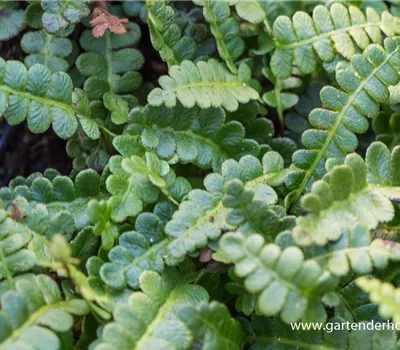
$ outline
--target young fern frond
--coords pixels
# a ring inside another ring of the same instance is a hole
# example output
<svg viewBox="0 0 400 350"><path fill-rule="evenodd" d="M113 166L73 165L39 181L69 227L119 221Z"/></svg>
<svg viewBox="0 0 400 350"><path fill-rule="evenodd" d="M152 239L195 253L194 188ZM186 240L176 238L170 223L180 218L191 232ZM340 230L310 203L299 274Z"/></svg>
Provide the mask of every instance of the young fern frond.
<svg viewBox="0 0 400 350"><path fill-rule="evenodd" d="M394 287L393 284L387 282L383 282L378 279L366 277L362 277L358 279L357 278L356 283L359 288L365 292L369 294L369 299L374 303L378 305L379 307L378 311L381 316L386 319L392 319L395 324L398 324L400 321L400 289Z"/></svg>
<svg viewBox="0 0 400 350"><path fill-rule="evenodd" d="M140 27L134 23L129 23L125 25L127 33L120 35L115 34L107 30L104 36L94 39L91 30L85 30L80 37L79 43L85 51L76 59L76 65L79 71L84 77L88 77L84 85L84 90L88 95L91 100L97 100L102 101L104 93L111 92L115 94L126 94L131 93L141 85L142 77L137 71L141 69L144 63L144 57L140 51L132 47L140 40L141 34Z"/></svg>
<svg viewBox="0 0 400 350"><path fill-rule="evenodd" d="M369 125L366 117L375 117L379 112L379 105L389 100L389 92L387 87L398 83L400 79L398 72L400 71L400 40L387 38L384 43L385 48L375 44L370 45L362 55L358 54L352 58L351 63L341 62L336 68L336 79L343 91L330 86L322 88L320 95L322 103L330 109L314 109L309 116L309 121L315 129L307 130L302 137L302 141L307 150L300 150L295 152L292 159L298 170L289 175L286 186L293 191L287 198L287 204L296 203L304 191L308 189L314 181L322 177L325 172L324 166L327 159L332 158L343 159L348 153L352 152L357 148L358 142L355 133L363 133L367 130Z"/></svg>
<svg viewBox="0 0 400 350"><path fill-rule="evenodd" d="M57 0L42 0L41 2L43 10L45 11L42 17L43 25L45 29L48 33L55 33L63 29L65 29L71 24L75 24L80 22L84 18L90 15L90 10L88 4L93 0L63 0L65 1Z"/></svg>
<svg viewBox="0 0 400 350"><path fill-rule="evenodd" d="M306 246L311 244L324 245L329 241L334 241L340 238L344 229L351 229L353 225L360 223L370 229L376 228L380 222L389 222L394 216L394 209L391 199L396 200L400 197L400 184L398 172L398 166L400 159L400 148L396 147L391 156L386 146L381 143L372 143L367 152L365 163L359 155L351 154L346 157L343 165L334 166L332 170L328 172L323 180L316 181L312 186L311 192L302 197L301 203L306 215L298 217L296 226L293 230L293 237L298 245Z"/></svg>
<svg viewBox="0 0 400 350"><path fill-rule="evenodd" d="M244 283L246 288L249 292L258 294L257 307L261 314L268 316L273 316L279 313L285 323L297 322L300 318L303 322L325 322L327 315L320 298L325 292L336 289L339 279L328 272L323 270L315 260L305 260L303 252L297 247L291 247L281 250L276 244L265 244L264 238L257 233L246 237L240 232L224 234L219 243L221 250L229 260L235 264L235 275L245 279Z"/></svg>
<svg viewBox="0 0 400 350"><path fill-rule="evenodd" d="M156 88L149 93L148 98L148 103L152 106L160 106L164 104L169 108L175 107L178 99L184 107L191 108L196 105L203 109L213 107L215 108L222 107L229 111L234 111L238 109L239 103L247 103L251 100L257 100L259 97L258 92L252 88L249 84L251 72L247 66L243 63L239 68L239 76L232 75L221 63L214 59L211 59L206 62L201 61L196 64L190 61L184 61L178 66L172 66L169 70L169 76L161 76L159 80L161 88Z"/></svg>
<svg viewBox="0 0 400 350"><path fill-rule="evenodd" d="M216 173L208 175L204 181L205 190L196 189L188 193L188 199L181 203L178 210L173 214L172 220L166 224L165 231L172 239L168 246L168 257L179 261L184 259L185 255L205 246L209 243L216 242L224 231L237 229L246 234L256 232L268 235L276 234L292 227L293 221L286 214L282 207L275 205L277 201L277 194L269 185L276 186L282 183L287 173L283 166L283 159L277 152L269 152L264 155L262 163L257 159L251 156L245 156L238 162L231 160L225 161L222 166L221 174Z"/></svg>
<svg viewBox="0 0 400 350"><path fill-rule="evenodd" d="M203 13L206 20L210 25L211 31L215 38L219 54L233 74L237 74L238 71L235 62L242 54L244 52L245 46L243 39L239 37L240 31L240 23L235 18L231 16L229 5L226 1L200 0L193 0L195 4L203 7Z"/></svg>
<svg viewBox="0 0 400 350"><path fill-rule="evenodd" d="M193 163L202 168L211 168L215 171L219 170L223 161L229 158L239 158L244 155L249 154L259 157L260 149L258 143L250 139L245 139L245 128L238 122L234 121L226 122L226 112L221 108L211 108L202 110L198 108L186 109L179 105L172 109L161 107L153 107L137 108L132 110L129 115L131 122L125 130L124 134L115 138L112 142L118 151L125 156L132 155L141 145L148 151L154 151L160 158L165 159L172 163Z"/></svg>
<svg viewBox="0 0 400 350"><path fill-rule="evenodd" d="M306 74L314 72L317 68L316 54L324 63L333 61L337 52L349 61L356 54L356 46L365 51L370 42L380 44L382 40L382 31L388 38L400 33L398 29L400 20L385 10L380 16L373 8L367 8L365 17L363 12L353 5L348 8L341 4L335 3L328 10L325 6L319 5L314 8L312 19L306 12L296 12L292 21L287 16L279 16L273 24L273 32L276 48L271 59L271 69L275 76L280 79L289 78L292 73L293 63L297 66L300 71Z"/></svg>
<svg viewBox="0 0 400 350"><path fill-rule="evenodd" d="M113 156L110 160L110 169L113 174L107 178L106 185L108 190L112 196L108 201L112 209L112 219L116 222L122 222L128 217L133 217L139 214L142 210L145 204L156 202L162 193L172 203L176 205L184 198L191 188L190 184L185 178L177 177L167 162L159 159L155 154L146 152L144 159L136 155L126 158L119 156Z"/></svg>
<svg viewBox="0 0 400 350"><path fill-rule="evenodd" d="M146 1L147 19L151 36L152 45L159 53L161 57L169 66L178 65L184 60L188 60L192 59L196 51L196 44L193 38L181 34L181 30L178 25L174 23L175 13L172 7L168 6L164 1Z"/></svg>
<svg viewBox="0 0 400 350"><path fill-rule="evenodd" d="M67 71L69 68L69 64L65 58L71 54L73 49L72 43L70 39L49 34L44 30L39 31L34 31L24 34L21 41L21 47L28 54L24 61L28 69L37 64L43 65L49 68L53 73L59 71Z"/></svg>
<svg viewBox="0 0 400 350"><path fill-rule="evenodd" d="M15 291L10 291L2 295L1 299L0 318L0 350L35 347L34 348L40 350L55 350L60 349L62 341L66 342L68 338L72 338L72 332L70 331L73 326L74 321L72 315L83 316L89 312L89 308L84 300L76 299L63 300L61 293L56 282L46 275L39 275L32 279L26 279L18 280L15 284ZM64 335L60 340L60 335L64 333Z"/></svg>
<svg viewBox="0 0 400 350"><path fill-rule="evenodd" d="M73 90L73 83L68 74L62 72L53 74L47 67L37 64L27 70L23 64L17 61L5 61L0 58L0 115L4 115L9 124L14 125L20 124L26 119L30 130L35 133L44 133L51 124L55 132L60 138L67 139L74 134L78 126L78 119L85 132L90 138L97 139L100 135L98 126L92 118L89 101L86 95L79 89Z"/></svg>
<svg viewBox="0 0 400 350"><path fill-rule="evenodd" d="M113 313L114 321L106 324L99 339L93 344L95 350L108 349L128 350L137 349L166 349L171 348L189 349L193 341L193 337L187 325L178 318L177 311L179 307L208 301L209 297L205 289L197 285L184 284L183 278L174 270L168 270L162 276L152 271L145 271L140 278L140 286L141 292L136 292L131 295L128 302L117 306Z"/></svg>

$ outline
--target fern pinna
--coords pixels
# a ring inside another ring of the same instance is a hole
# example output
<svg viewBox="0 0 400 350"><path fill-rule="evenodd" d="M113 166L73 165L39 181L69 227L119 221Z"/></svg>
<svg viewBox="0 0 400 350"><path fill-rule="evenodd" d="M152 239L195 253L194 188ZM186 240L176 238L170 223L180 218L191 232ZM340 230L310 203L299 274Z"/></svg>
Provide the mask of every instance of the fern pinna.
<svg viewBox="0 0 400 350"><path fill-rule="evenodd" d="M385 327L400 320L400 108L400 13L397 1L296 1L288 2L251 0L135 1L0 1L0 265L0 349L70 350L155 349L164 350L349 349L396 350L400 343L398 331ZM58 158L55 136L61 138L71 162L63 168L53 163L45 170L46 155L28 169L13 166L14 142L24 143L30 132ZM11 172L11 181L1 178Z"/></svg>

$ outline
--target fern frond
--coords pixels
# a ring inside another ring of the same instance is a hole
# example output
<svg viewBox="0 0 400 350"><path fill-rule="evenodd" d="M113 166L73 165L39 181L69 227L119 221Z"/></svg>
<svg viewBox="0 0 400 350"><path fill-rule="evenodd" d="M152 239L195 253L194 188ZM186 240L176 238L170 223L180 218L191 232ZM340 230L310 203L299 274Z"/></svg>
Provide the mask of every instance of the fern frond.
<svg viewBox="0 0 400 350"><path fill-rule="evenodd" d="M42 0L41 2L43 10L45 11L42 17L43 25L45 29L48 33L55 33L59 31L68 27L68 25L78 23L84 18L90 15L90 10L88 5L92 0L46 0Z"/></svg>
<svg viewBox="0 0 400 350"><path fill-rule="evenodd" d="M146 1L147 21L151 36L151 41L153 46L159 53L161 57L169 66L178 65L183 61L192 59L196 51L196 44L193 38L182 34L181 30L178 25L174 23L175 13L172 7L168 6L164 1Z"/></svg>
<svg viewBox="0 0 400 350"><path fill-rule="evenodd" d="M108 163L110 156L107 151L107 145L103 137L96 140L90 139L79 127L77 131L67 142L66 147L66 152L69 157L73 159L72 165L75 172L81 171L85 169L90 168L100 172L105 168ZM99 101L93 101L92 103L102 103ZM95 113L97 118L100 116L99 113Z"/></svg>
<svg viewBox="0 0 400 350"><path fill-rule="evenodd" d="M128 286L129 288L134 289L139 288L139 278L142 273L147 270L162 272L165 266L165 262L168 258L166 254L166 247L169 241L168 239L164 239L164 223L161 219L165 213L172 210L172 205L164 201L163 205L157 205L154 213L141 213L137 218L135 224L135 231L126 231L120 236L118 245L112 249L108 254L108 262L99 261L95 258L101 267L92 275L101 279L102 282L116 290L121 290ZM171 216L168 213L167 217Z"/></svg>
<svg viewBox="0 0 400 350"><path fill-rule="evenodd" d="M193 163L202 168L213 168L215 172L220 169L222 162L229 158L239 158L244 155L249 154L259 157L260 147L257 142L245 138L245 129L239 122L231 121L226 123L226 114L222 108L213 108L201 110L197 108L187 109L179 105L171 110L164 107L153 107L137 108L131 111L129 115L130 123L122 136L114 138L113 143L116 149L122 154L126 156L134 154L137 150L138 142L148 151L155 151L158 156L170 162Z"/></svg>
<svg viewBox="0 0 400 350"><path fill-rule="evenodd" d="M274 205L277 201L277 196L274 190L266 184L276 186L283 182L287 172L283 167L283 158L275 152L269 152L264 155L262 163L252 156L245 156L238 162L231 160L225 161L222 166L221 174L216 173L208 175L204 181L205 190L196 189L188 193L188 199L181 203L178 210L173 214L172 220L167 223L165 229L166 233L174 239L168 246L168 257L172 257L179 262L185 255L205 246L209 243L218 240L224 231L237 229L247 234L256 232L268 235L279 233L293 224L292 219L287 217L283 208Z"/></svg>
<svg viewBox="0 0 400 350"><path fill-rule="evenodd" d="M228 111L236 111L240 103L245 103L259 98L258 93L249 84L251 72L245 64L240 66L238 76L230 74L221 63L214 59L210 59L208 62L200 61L196 65L190 61L184 61L178 66L172 66L169 70L169 76L163 76L158 80L162 88L157 88L151 91L148 97L148 103L152 106L160 106L164 104L169 108L175 107L178 99L185 108L192 108L197 104L200 108L223 107Z"/></svg>
<svg viewBox="0 0 400 350"><path fill-rule="evenodd" d="M314 181L322 177L325 171L324 167L326 159L331 158L343 159L349 153L354 151L359 143L355 133L364 133L368 128L368 121L366 117L375 117L379 112L379 104L389 100L388 86L396 84L400 78L397 72L400 71L400 42L398 38L393 39L387 38L384 43L385 49L378 45L372 44L364 51L363 55L358 54L354 56L350 63L340 62L336 68L336 79L343 91L330 86L322 88L320 95L322 103L330 109L314 109L309 116L309 121L315 129L307 130L302 137L302 141L307 150L299 150L293 154L293 163L299 170L290 174L287 180L287 186L293 191L287 199L288 204L295 203L304 191L309 188Z"/></svg>
<svg viewBox="0 0 400 350"><path fill-rule="evenodd" d="M85 301L76 299L63 300L62 296L57 283L47 276L43 275L37 275L34 280L24 279L20 280L15 283L15 291L10 291L2 295L1 301L0 324L0 349L34 348L40 350L55 350L60 349L62 340L58 336L64 332L66 337L72 337L73 315L82 316L88 313L89 309Z"/></svg>
<svg viewBox="0 0 400 350"><path fill-rule="evenodd" d="M347 8L343 4L336 3L331 6L329 10L325 6L319 5L314 8L312 19L306 12L296 12L292 21L287 16L279 16L273 24L273 32L276 48L271 59L271 68L275 76L280 79L289 78L292 73L293 63L297 66L300 71L306 74L314 72L317 67L316 55L324 62L329 62L333 61L337 52L348 60L352 59L356 52L356 46L365 51L370 42L380 44L382 40L382 31L388 38L400 33L398 29L399 19L385 11L380 15L373 8L367 8L366 15L354 5Z"/></svg>
<svg viewBox="0 0 400 350"><path fill-rule="evenodd" d="M264 9L258 0L251 0L247 1L236 1L235 8L238 15L245 20L251 23L256 24L261 23L267 19L266 13Z"/></svg>
<svg viewBox="0 0 400 350"><path fill-rule="evenodd" d="M303 209L308 213L304 216L298 217L296 226L293 230L293 237L298 245L309 245L313 243L324 246L328 241L335 241L340 237L344 229L350 229L357 223L364 225L369 229L376 228L379 223L390 221L394 215L394 209L390 199L400 198L400 184L397 166L400 153L398 147L393 151L392 156L386 146L381 143L373 143L367 151L366 162L359 156L355 154L347 155L343 165L334 166L332 170L326 175L325 180L316 181L311 188L311 193L306 194L301 201Z"/></svg>
<svg viewBox="0 0 400 350"><path fill-rule="evenodd" d="M5 6L0 8L0 42L8 40L18 35L25 27L25 20L24 16L25 12L24 10L18 9L19 4L16 2L6 2Z"/></svg>
<svg viewBox="0 0 400 350"><path fill-rule="evenodd" d="M366 277L362 277L356 280L357 287L358 285L363 291L368 293L370 298L371 302L375 303L379 305L378 311L381 316L386 319L392 319L395 324L398 324L400 321L400 289L394 287L391 283L385 282L380 281L379 279Z"/></svg>
<svg viewBox="0 0 400 350"><path fill-rule="evenodd" d="M34 252L28 249L28 245L32 239L34 233L27 227L15 222L5 210L0 209L0 282L4 280L8 288L13 288L15 275L29 272L38 263L37 258Z"/></svg>
<svg viewBox="0 0 400 350"><path fill-rule="evenodd" d="M113 156L110 160L110 169L113 174L107 178L106 185L108 190L112 195L108 202L112 209L112 219L116 222L122 222L128 217L135 216L141 212L144 204L156 202L162 193L169 200L176 205L184 198L191 188L190 184L185 178L177 177L167 162L159 159L155 154L146 152L144 159L136 155L126 158L119 156Z"/></svg>
<svg viewBox="0 0 400 350"><path fill-rule="evenodd" d="M28 69L37 64L43 65L49 68L53 73L59 71L67 71L69 68L69 64L65 58L71 54L73 49L72 43L70 39L49 34L44 30L39 31L34 31L24 34L21 41L21 47L28 55L24 61Z"/></svg>
<svg viewBox="0 0 400 350"><path fill-rule="evenodd" d="M257 233L246 237L240 232L224 234L219 243L220 248L229 260L235 264L235 275L245 279L244 283L247 290L258 295L257 302L258 309L263 315L272 316L280 313L281 318L287 323L295 322L301 319L305 322L309 321L322 322L326 320L327 315L321 301L321 295L327 291L335 289L340 280L321 268L315 260L305 260L303 253L298 247L291 247L281 250L276 244L265 244L264 238Z"/></svg>
<svg viewBox="0 0 400 350"><path fill-rule="evenodd" d="M79 89L73 90L72 81L68 74L62 72L53 74L47 67L37 64L27 70L23 64L17 61L5 61L0 58L0 115L4 115L9 124L14 125L20 124L26 119L30 130L35 133L44 133L51 125L58 136L64 139L71 137L75 132L78 126L78 120L87 135L95 140L101 135L97 124L92 118L88 97Z"/></svg>
<svg viewBox="0 0 400 350"><path fill-rule="evenodd" d="M74 182L69 178L65 176L61 176L57 173L47 172L43 175L37 174L26 179L21 177L17 178L10 183L10 187L3 187L0 191L0 198L3 202L6 210L11 213L16 210L15 218L27 224L31 229L40 234L45 234L48 238L61 231L69 240L74 232L82 229L90 224L89 217L86 211L87 204L91 198L100 197L100 177L94 170L86 170L77 174Z"/></svg>
<svg viewBox="0 0 400 350"><path fill-rule="evenodd" d="M228 121L235 121L239 122L244 126L245 130L245 136L247 139L251 139L259 143L262 151L268 147L265 145L270 145L274 142L273 137L275 134L274 124L269 119L265 118L259 118L260 115L264 115L266 112L261 105L257 102L253 100L246 104L241 104L237 110L233 112L226 113L227 118L225 119Z"/></svg>
<svg viewBox="0 0 400 350"><path fill-rule="evenodd" d="M333 243L329 244L326 248L318 249L318 254L313 255L313 259L319 263L323 269L327 269L334 275L338 277L344 277L351 271L358 275L363 275L372 273L373 269L385 269L388 265L389 261L400 261L400 245L394 242L383 240L379 238L371 240L370 231L364 226L358 225L352 230L345 229L340 239Z"/></svg>
<svg viewBox="0 0 400 350"><path fill-rule="evenodd" d="M87 212L90 219L90 222L93 226L93 233L97 236L101 236L102 240L102 248L107 251L111 249L114 245L114 241L118 238L119 234L118 229L111 221L112 210L110 205L105 200L101 200L100 203L97 199L93 199L88 202Z"/></svg>
<svg viewBox="0 0 400 350"><path fill-rule="evenodd" d="M224 305L215 301L208 303L204 303L197 305L184 306L179 311L178 316L190 329L195 339L201 342L203 349L214 350L224 349L229 350L235 350L240 348L242 343L243 333L241 326L238 321L231 317L228 308Z"/></svg>
<svg viewBox="0 0 400 350"><path fill-rule="evenodd" d="M240 23L231 14L229 4L225 1L201 0L193 0L195 4L203 7L203 12L205 20L210 24L211 31L215 38L220 57L224 60L230 70L233 74L237 74L238 70L234 62L243 54L245 46L243 39L239 37L240 31Z"/></svg>
<svg viewBox="0 0 400 350"><path fill-rule="evenodd" d="M152 271L145 271L140 278L140 288L143 292L136 292L131 295L128 302L117 306L113 313L114 321L106 324L101 333L100 339L93 344L95 350L108 349L128 350L135 349L153 349L158 348L163 349L174 348L185 349L190 348L193 338L191 333L186 324L177 317L177 309L184 306L208 301L208 294L201 286L184 284L183 279L175 270L168 270L162 276Z"/></svg>
<svg viewBox="0 0 400 350"><path fill-rule="evenodd" d="M302 85L302 80L295 76L292 76L287 79L282 80L276 79L269 68L265 67L264 66L263 71L264 76L273 84L274 89L263 94L262 98L267 105L271 107L276 108L281 126L282 130L284 127L284 120L283 113L284 111L293 107L298 103L299 99L298 95L294 93L286 90L296 89Z"/></svg>
<svg viewBox="0 0 400 350"><path fill-rule="evenodd" d="M144 57L140 51L131 46L137 44L141 37L141 31L139 26L134 23L129 23L125 25L127 33L120 35L114 34L107 30L104 36L99 38L93 38L93 33L89 30L85 30L80 37L79 43L86 52L79 55L76 61L76 65L80 73L87 78L84 85L84 90L88 95L91 100L97 100L102 101L104 93L109 92L116 94L128 94L135 90L141 85L142 79L141 74L137 71L141 69L144 63Z"/></svg>

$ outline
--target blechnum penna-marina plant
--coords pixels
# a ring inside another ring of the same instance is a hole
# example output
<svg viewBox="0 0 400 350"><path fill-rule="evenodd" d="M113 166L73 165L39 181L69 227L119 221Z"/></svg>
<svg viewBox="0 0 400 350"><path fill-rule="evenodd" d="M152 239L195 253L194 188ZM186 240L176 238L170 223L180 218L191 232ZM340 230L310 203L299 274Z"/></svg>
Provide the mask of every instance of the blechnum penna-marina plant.
<svg viewBox="0 0 400 350"><path fill-rule="evenodd" d="M45 139L50 133L64 140L72 170L68 175L52 168L14 178L0 189L0 350L86 350L174 350L349 349L394 350L400 347L400 338L395 329L362 328L367 322L384 323L388 320L400 324L400 7L398 1L241 1L237 0L141 1L36 1L0 1L0 116L2 125L12 128L18 125ZM297 322L322 324L320 329L293 329ZM349 329L323 325L357 324ZM4 137L0 134L0 155Z"/></svg>

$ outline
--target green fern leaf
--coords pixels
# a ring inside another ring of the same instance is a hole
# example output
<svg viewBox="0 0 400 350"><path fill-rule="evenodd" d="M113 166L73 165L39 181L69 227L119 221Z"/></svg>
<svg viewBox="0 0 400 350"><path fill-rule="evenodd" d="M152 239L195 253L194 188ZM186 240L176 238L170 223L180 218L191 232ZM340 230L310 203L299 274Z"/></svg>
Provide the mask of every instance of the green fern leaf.
<svg viewBox="0 0 400 350"><path fill-rule="evenodd" d="M179 276L175 270L168 270L162 276L152 271L145 271L140 278L140 287L142 291L133 293L129 298L128 303L119 305L114 311L114 321L107 324L101 332L101 338L94 343L94 349L100 350L105 348L122 350L141 349L153 349L158 348L167 349L172 348L189 349L193 339L192 335L186 324L177 317L177 308L192 304L196 304L203 301L207 302L209 298L206 291L200 286L183 284L183 278Z"/></svg>
<svg viewBox="0 0 400 350"><path fill-rule="evenodd" d="M145 1L143 0L135 0L131 1L129 0L123 2L122 7L125 13L130 17L139 17L141 21L146 22L147 15L147 11Z"/></svg>
<svg viewBox="0 0 400 350"><path fill-rule="evenodd" d="M58 335L67 331L68 336L72 337L70 330L73 325L73 315L82 316L88 313L89 309L84 300L75 299L63 300L61 293L56 283L50 277L43 275L38 275L34 280L23 279L16 282L15 287L15 291L10 291L4 294L1 299L0 326L1 331L0 342L0 349L12 349L33 347L39 350L60 350L62 341Z"/></svg>
<svg viewBox="0 0 400 350"><path fill-rule="evenodd" d="M370 230L366 227L359 224L351 229L344 229L340 239L324 247L320 247L316 245L305 248L306 255L312 258L319 263L322 268L330 271L330 273L338 277L343 277L352 272L358 275L363 275L372 273L373 269L383 269L387 268L389 261L398 261L400 258L400 245L394 242L387 241L379 238L372 240ZM286 231L279 236L276 242L282 248L296 245L292 238L291 232Z"/></svg>
<svg viewBox="0 0 400 350"><path fill-rule="evenodd" d="M38 263L36 255L32 251L28 249L28 245L32 239L34 234L30 229L23 225L16 223L5 210L0 209L0 282L4 280L8 287L12 288L14 285L14 277L19 274L28 272Z"/></svg>
<svg viewBox="0 0 400 350"><path fill-rule="evenodd" d="M219 244L222 251L235 266L235 274L244 279L245 287L249 292L258 294L257 306L262 315L271 316L279 313L285 323L297 322L300 318L305 322L311 321L322 322L326 320L327 315L321 301L321 295L327 291L335 289L340 280L324 270L313 260L305 260L303 252L297 247L290 247L281 251L279 247L273 244L265 244L264 238L260 235L256 234L246 237L239 232L225 234L221 239Z"/></svg>
<svg viewBox="0 0 400 350"><path fill-rule="evenodd" d="M21 41L21 46L24 51L29 54L24 61L28 69L37 64L43 65L49 68L52 72L63 71L67 71L69 68L69 64L65 58L71 54L73 49L72 43L68 38L60 37L46 33L46 31L42 30L40 31L34 31L24 34Z"/></svg>
<svg viewBox="0 0 400 350"><path fill-rule="evenodd" d="M137 44L141 37L141 31L139 26L134 23L126 24L127 33L120 35L114 34L107 30L104 36L99 38L93 38L93 33L89 30L85 30L80 37L79 43L86 52L79 55L76 61L76 65L79 71L84 77L88 77L84 85L84 90L92 100L103 100L103 93L110 92L117 94L129 94L140 86L142 81L142 75L137 71L141 69L144 63L144 58L140 51L131 46Z"/></svg>
<svg viewBox="0 0 400 350"><path fill-rule="evenodd" d="M286 90L296 89L300 87L302 83L301 79L295 76L291 76L290 78L282 80L276 79L270 69L264 66L263 71L264 76L274 85L274 89L263 94L262 98L267 105L271 107L276 108L281 126L282 130L284 126L284 122L283 113L284 111L293 107L298 103L299 97L294 93Z"/></svg>
<svg viewBox="0 0 400 350"><path fill-rule="evenodd" d="M298 217L296 226L292 232L297 245L309 245L313 243L323 245L330 241L334 241L341 237L343 229L349 229L358 222L370 229L376 228L379 222L389 222L394 216L394 209L390 199L400 198L400 190L396 168L390 168L390 163L397 164L399 155L398 147L393 153L391 158L388 148L381 143L373 143L368 150L366 164L359 155L353 154L347 156L343 165L336 166L326 175L325 180L316 181L313 185L310 193L305 195L302 199L303 210L307 211L307 215Z"/></svg>
<svg viewBox="0 0 400 350"><path fill-rule="evenodd" d="M112 213L111 206L107 202L103 200L99 201L93 198L88 204L87 210L90 221L93 226L93 233L97 236L101 236L102 240L102 248L108 251L114 246L114 241L118 238L119 234L118 229L111 221L111 217Z"/></svg>
<svg viewBox="0 0 400 350"><path fill-rule="evenodd" d="M112 141L116 149L125 156L133 155L137 151L138 141L147 151L155 151L160 158L165 159L172 163L193 163L202 168L213 168L216 172L220 169L222 162L229 158L239 158L244 155L249 154L259 157L260 147L254 140L244 139L245 129L240 123L235 121L225 122L226 114L222 108L213 108L201 110L197 108L187 109L179 105L172 109L154 107L136 108L130 112L129 117L132 122L127 128L122 136L117 137Z"/></svg>
<svg viewBox="0 0 400 350"><path fill-rule="evenodd" d="M8 40L18 35L25 27L24 10L18 9L18 2L6 2L5 6L0 8L0 42Z"/></svg>
<svg viewBox="0 0 400 350"><path fill-rule="evenodd" d="M45 12L44 13L42 19L45 30L49 33L55 33L68 27L69 24L74 24L79 22L85 17L89 16L90 12L88 5L92 0L63 0L65 1L57 0L42 0L42 7Z"/></svg>
<svg viewBox="0 0 400 350"><path fill-rule="evenodd" d="M243 54L245 46L243 39L239 37L240 31L240 23L235 18L231 16L230 8L228 3L224 1L202 0L193 0L195 4L203 7L203 13L206 20L210 25L211 31L215 38L220 57L224 60L230 70L233 74L237 74L238 70L234 62Z"/></svg>
<svg viewBox="0 0 400 350"><path fill-rule="evenodd" d="M400 61L400 43L398 39L387 38L384 43L385 49L378 45L372 44L364 51L363 55L356 54L350 63L340 62L336 68L336 79L344 91L329 86L322 89L320 95L322 103L331 110L315 108L309 115L309 121L315 129L308 130L303 134L302 141L307 150L299 150L293 154L293 164L299 169L290 175L287 180L287 185L290 189L294 190L287 199L287 204L295 203L304 191L308 189L314 181L322 177L325 172L324 166L326 159L331 158L343 159L347 153L353 152L357 148L358 142L355 133L364 133L368 128L367 116L374 117L379 113L379 104L389 100L389 93L387 86L397 84L400 78L398 73Z"/></svg>
<svg viewBox="0 0 400 350"><path fill-rule="evenodd" d="M9 124L14 125L20 124L26 119L30 130L35 133L44 133L51 125L58 136L65 139L71 137L75 132L78 126L78 120L88 136L94 139L99 138L100 134L96 122L92 119L89 101L80 89L73 90L72 79L64 72L52 74L47 67L40 65L35 65L27 71L26 67L18 61L5 61L0 58L0 115L4 115Z"/></svg>
<svg viewBox="0 0 400 350"><path fill-rule="evenodd" d="M186 179L179 177L177 178L174 172L165 161L159 159L155 154L146 152L145 159L135 155L129 158L124 158L120 156L115 156L110 159L110 169L113 174L107 178L106 185L108 190L112 195L109 201L112 211L112 219L117 222L122 222L128 217L135 216L142 211L144 204L156 202L161 194L165 195L168 200L177 205L184 198L191 188L190 184Z"/></svg>
<svg viewBox="0 0 400 350"><path fill-rule="evenodd" d="M280 79L289 78L292 73L293 61L301 72L308 74L316 70L317 66L316 55L324 62L330 62L334 60L336 52L348 60L352 59L356 52L356 46L364 51L371 42L381 44L382 38L382 32L387 36L392 37L399 33L398 28L399 20L386 11L379 15L373 8L367 8L365 17L363 12L353 5L348 8L341 4L334 4L328 9L320 4L314 8L312 19L306 12L296 12L292 21L287 16L279 16L273 24L273 32L276 48L271 59L271 68L275 76Z"/></svg>
<svg viewBox="0 0 400 350"><path fill-rule="evenodd" d="M267 152L263 158L263 163L251 156L245 156L238 162L231 160L225 161L222 166L221 174L216 173L208 175L204 181L205 190L196 189L188 193L188 199L180 204L179 210L174 213L172 220L167 223L165 229L166 233L174 239L168 246L168 257L178 261L182 260L185 255L205 246L210 242L218 240L222 233L227 230L239 230L246 234L256 232L266 234L276 234L288 228L293 224L292 218L288 217L282 207L273 205L277 202L277 196L275 192L268 184L276 186L283 182L287 171L283 167L283 159L275 152Z"/></svg>
<svg viewBox="0 0 400 350"><path fill-rule="evenodd" d="M185 108L192 108L197 104L200 108L223 107L229 111L236 111L240 103L245 103L259 98L258 93L247 84L250 79L250 72L244 64L238 69L244 73L236 76L229 73L221 63L214 59L211 59L207 62L200 61L196 65L192 62L188 61L183 61L180 66L172 66L169 70L170 76L162 76L159 80L161 87L153 90L148 97L148 103L152 106L159 106L164 104L169 108L175 107L178 99Z"/></svg>
<svg viewBox="0 0 400 350"><path fill-rule="evenodd" d="M237 4L235 6L236 11L240 17L249 22L255 24L261 23L267 19L266 13L258 0L252 0L248 1L237 1Z"/></svg>
<svg viewBox="0 0 400 350"><path fill-rule="evenodd" d="M108 262L105 263L97 257L93 257L88 260L88 266L98 265L96 270L88 267L91 279L96 280L115 290L122 291L127 287L135 290L139 288L139 278L144 271L148 271L163 272L167 261L170 266L174 263L168 257L166 248L170 240L164 238L164 223L172 216L173 207L170 203L162 202L155 206L154 213L141 213L137 218L135 224L135 231L125 231L119 238L119 244L108 252Z"/></svg>
<svg viewBox="0 0 400 350"><path fill-rule="evenodd" d="M86 170L77 174L74 182L69 178L65 176L61 176L57 173L52 174L48 171L44 175L36 174L26 179L21 177L16 179L10 183L10 187L3 187L0 191L0 199L2 200L6 210L10 212L17 209L19 213L18 217L22 222L27 224L29 228L41 235L52 237L54 234L62 232L66 238L70 239L73 232L81 230L90 224L89 217L86 208L89 200L100 196L100 177L94 170Z"/></svg>
<svg viewBox="0 0 400 350"><path fill-rule="evenodd" d="M174 21L175 14L172 7L168 6L162 1L146 1L147 19L151 36L152 46L159 52L161 57L169 66L178 65L184 60L190 60L194 55L196 51L196 44L193 38L182 35L181 30L178 25Z"/></svg>

